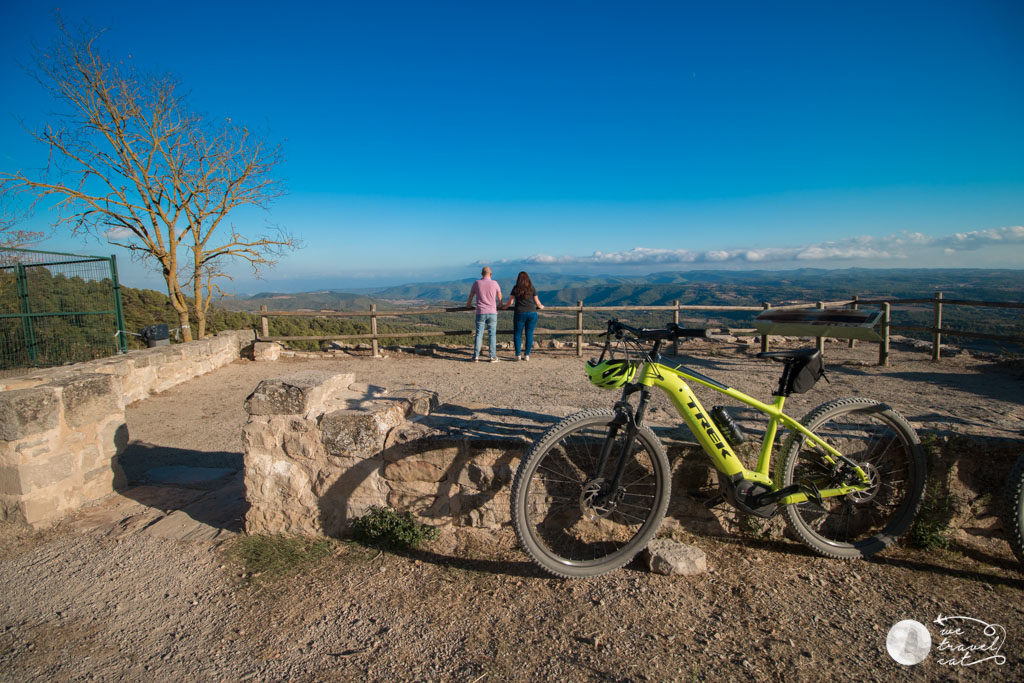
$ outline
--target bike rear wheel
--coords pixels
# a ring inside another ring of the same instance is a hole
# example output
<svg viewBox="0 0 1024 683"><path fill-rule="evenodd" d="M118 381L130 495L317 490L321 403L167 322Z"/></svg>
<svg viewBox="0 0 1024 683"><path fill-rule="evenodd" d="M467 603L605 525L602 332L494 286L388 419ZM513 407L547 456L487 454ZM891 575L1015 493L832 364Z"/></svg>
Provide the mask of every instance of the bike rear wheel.
<svg viewBox="0 0 1024 683"><path fill-rule="evenodd" d="M1011 472L1007 483L1006 494L1005 526L1012 549L1020 561L1024 564L1024 456L1020 456L1016 462Z"/></svg>
<svg viewBox="0 0 1024 683"><path fill-rule="evenodd" d="M617 490L604 498L600 497L601 486L612 478L628 430L622 427L617 434L603 472L596 472L601 452L615 417L612 411L588 410L566 418L546 432L522 461L516 473L511 492L511 519L520 544L536 563L550 573L567 578L595 576L622 567L647 545L663 519L670 495L670 469L663 447L647 426L640 427L628 451L624 472Z"/></svg>
<svg viewBox="0 0 1024 683"><path fill-rule="evenodd" d="M904 418L884 404L864 398L846 398L827 403L813 410L801 422L805 427L864 469L873 483L868 490L823 499L821 507L813 501L784 506L784 512L790 526L805 544L822 555L837 558L867 557L887 547L910 528L924 494L926 464L918 436ZM823 449L799 433L794 433L786 440L777 478L783 487L800 482L810 482L822 490L852 480L825 459Z"/></svg>

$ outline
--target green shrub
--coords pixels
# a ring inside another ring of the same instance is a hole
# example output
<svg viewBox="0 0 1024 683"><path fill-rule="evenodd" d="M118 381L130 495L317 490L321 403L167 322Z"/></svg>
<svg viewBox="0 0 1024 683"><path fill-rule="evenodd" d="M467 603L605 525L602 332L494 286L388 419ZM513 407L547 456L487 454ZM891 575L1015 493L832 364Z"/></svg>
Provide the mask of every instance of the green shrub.
<svg viewBox="0 0 1024 683"><path fill-rule="evenodd" d="M415 521L409 512L400 513L388 507L372 506L364 515L355 519L352 527L355 540L365 545L392 550L402 550L415 549L424 541L435 540L438 536L438 529Z"/></svg>

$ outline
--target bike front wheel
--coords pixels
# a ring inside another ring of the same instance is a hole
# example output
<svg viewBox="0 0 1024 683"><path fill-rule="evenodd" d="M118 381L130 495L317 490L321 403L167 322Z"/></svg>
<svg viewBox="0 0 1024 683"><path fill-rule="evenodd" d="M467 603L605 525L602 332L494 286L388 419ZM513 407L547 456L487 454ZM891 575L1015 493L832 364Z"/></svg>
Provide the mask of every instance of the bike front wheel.
<svg viewBox="0 0 1024 683"><path fill-rule="evenodd" d="M640 426L626 453L623 474L615 491L609 491L606 483L612 480L626 438L627 428L619 429L615 436L603 472L596 471L615 416L612 411L588 410L566 418L546 432L521 462L512 485L511 498L511 519L520 544L537 564L552 574L567 578L596 576L623 566L648 545L663 519L670 495L670 469L663 447L648 427Z"/></svg>
<svg viewBox="0 0 1024 683"><path fill-rule="evenodd" d="M824 498L821 505L812 500L784 507L785 516L792 529L805 544L822 555L837 558L867 557L885 548L910 528L924 494L926 464L918 436L906 420L885 404L862 398L846 398L827 403L811 411L801 422L809 430L862 468L870 478L870 487L864 491ZM785 443L777 477L783 487L796 483L810 484L821 490L833 488L851 480L843 471L844 464L831 462L824 450L800 433L792 433Z"/></svg>
<svg viewBox="0 0 1024 683"><path fill-rule="evenodd" d="M1011 546L1018 559L1024 564L1024 456L1020 456L1016 462L1011 472L1007 483L1006 494L1005 526Z"/></svg>

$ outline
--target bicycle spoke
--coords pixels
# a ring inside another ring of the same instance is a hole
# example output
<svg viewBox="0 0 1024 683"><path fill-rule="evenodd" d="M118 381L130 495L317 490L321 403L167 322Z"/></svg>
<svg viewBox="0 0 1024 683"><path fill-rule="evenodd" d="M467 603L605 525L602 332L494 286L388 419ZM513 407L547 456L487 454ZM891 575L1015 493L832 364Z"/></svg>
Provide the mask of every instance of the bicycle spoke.
<svg viewBox="0 0 1024 683"><path fill-rule="evenodd" d="M827 555L846 557L871 554L882 548L908 527L921 495L923 458L912 440L912 429L890 410L865 399L843 399L824 406L811 413L804 425L866 471L870 483L851 493L827 498L822 509L812 504L786 507L786 515L800 537L817 551ZM793 440L785 453L783 485L802 480L812 480L820 489L823 485L838 486L859 481L841 465L835 471L824 464L818 450Z"/></svg>

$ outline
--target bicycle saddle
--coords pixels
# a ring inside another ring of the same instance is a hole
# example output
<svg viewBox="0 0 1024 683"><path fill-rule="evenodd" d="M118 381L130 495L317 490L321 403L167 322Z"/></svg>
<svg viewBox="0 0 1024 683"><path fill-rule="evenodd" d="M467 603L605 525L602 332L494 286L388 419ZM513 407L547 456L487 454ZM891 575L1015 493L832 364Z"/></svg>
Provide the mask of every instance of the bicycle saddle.
<svg viewBox="0 0 1024 683"><path fill-rule="evenodd" d="M806 349L801 349L770 352L762 352L757 354L757 358L769 358L778 362L787 362L812 358L819 351L815 348L808 348Z"/></svg>

